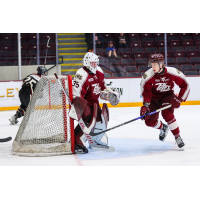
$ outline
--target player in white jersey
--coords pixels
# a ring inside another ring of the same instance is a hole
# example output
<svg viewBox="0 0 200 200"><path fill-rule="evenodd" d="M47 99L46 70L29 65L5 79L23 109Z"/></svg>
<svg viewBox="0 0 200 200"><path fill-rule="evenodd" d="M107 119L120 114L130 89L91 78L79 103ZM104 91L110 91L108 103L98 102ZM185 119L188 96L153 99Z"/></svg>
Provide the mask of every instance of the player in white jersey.
<svg viewBox="0 0 200 200"><path fill-rule="evenodd" d="M161 113L168 125L162 123L159 119L159 113L148 116L145 117L145 123L147 126L155 128L160 130L159 140L164 141L169 130L170 129L175 138L176 142L181 149L185 144L180 136L180 132L178 124L174 115L174 109L180 107L181 102L186 101L190 91L189 85L184 74L180 71L172 67L168 67L164 65L164 58L162 54L153 54L149 60L149 64L152 68L145 72L143 75L140 86L141 90L141 94L143 97L143 106L141 107L140 114L141 116L148 112L152 112L158 109L166 106L170 104L173 105L167 109L162 111ZM180 89L178 96L174 95L174 83L178 85Z"/></svg>
<svg viewBox="0 0 200 200"><path fill-rule="evenodd" d="M93 109L95 103L98 109L97 108L96 124L94 128L94 132L98 132L102 130L106 129L109 118L107 103L103 105L102 110L99 104L99 97L104 100L108 101L114 106L119 103L120 95L118 91L107 90L105 82L103 70L98 66L99 60L98 56L91 52L85 54L83 61L83 68L81 68L77 71L73 81L73 95L84 99L88 102L83 112L82 117L83 120L86 125L89 125L92 119ZM88 151L86 147L85 148L84 134L79 125L75 129L75 136L76 150L80 152L87 153ZM93 138L96 144L101 145L108 145L108 139L105 133L100 134L102 135L95 136Z"/></svg>
<svg viewBox="0 0 200 200"><path fill-rule="evenodd" d="M13 126L14 125L18 123L18 121L17 119L23 116L24 116L26 110L30 101L32 95L39 80L42 75L47 75L47 70L45 67L41 66L40 65L37 69L37 74L34 73L29 75L24 79L23 80L22 87L19 92L19 96L21 104L17 111L16 110L16 114L9 119L9 120Z"/></svg>

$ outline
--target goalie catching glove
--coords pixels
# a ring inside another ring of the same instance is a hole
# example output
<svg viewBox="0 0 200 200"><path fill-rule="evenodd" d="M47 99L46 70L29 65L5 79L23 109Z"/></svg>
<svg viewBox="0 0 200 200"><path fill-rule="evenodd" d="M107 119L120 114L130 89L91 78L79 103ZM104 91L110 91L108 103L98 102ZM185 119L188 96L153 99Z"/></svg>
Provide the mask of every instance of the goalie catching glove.
<svg viewBox="0 0 200 200"><path fill-rule="evenodd" d="M120 93L116 90L106 89L108 90L101 91L100 98L103 100L108 100L111 104L113 106L119 105L118 104L120 101Z"/></svg>

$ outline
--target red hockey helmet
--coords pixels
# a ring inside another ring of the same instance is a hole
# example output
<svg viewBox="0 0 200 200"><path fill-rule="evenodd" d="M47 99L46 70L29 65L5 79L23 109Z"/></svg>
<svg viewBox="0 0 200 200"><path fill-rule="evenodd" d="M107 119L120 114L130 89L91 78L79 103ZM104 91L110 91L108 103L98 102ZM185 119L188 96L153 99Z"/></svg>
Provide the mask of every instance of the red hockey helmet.
<svg viewBox="0 0 200 200"><path fill-rule="evenodd" d="M149 59L149 66L151 66L151 63L162 63L160 62L164 63L164 56L163 55L159 53L160 54L156 53L154 55L153 53Z"/></svg>

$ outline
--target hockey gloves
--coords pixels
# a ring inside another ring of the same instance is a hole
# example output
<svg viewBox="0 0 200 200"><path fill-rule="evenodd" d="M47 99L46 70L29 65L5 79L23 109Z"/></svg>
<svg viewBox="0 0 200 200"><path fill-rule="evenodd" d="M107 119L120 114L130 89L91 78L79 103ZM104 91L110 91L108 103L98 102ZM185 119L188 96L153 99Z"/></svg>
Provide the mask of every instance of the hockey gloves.
<svg viewBox="0 0 200 200"><path fill-rule="evenodd" d="M104 100L108 100L111 104L112 106L116 106L120 101L120 93L116 90L106 89L108 90L102 91L101 90L100 98Z"/></svg>
<svg viewBox="0 0 200 200"><path fill-rule="evenodd" d="M148 113L150 113L150 109L146 106L142 106L140 110L140 116L142 116ZM150 116L148 115L140 119L143 120L145 119L146 120L150 118Z"/></svg>
<svg viewBox="0 0 200 200"><path fill-rule="evenodd" d="M181 103L182 103L183 100L175 95L174 96L171 102L173 108L179 108Z"/></svg>

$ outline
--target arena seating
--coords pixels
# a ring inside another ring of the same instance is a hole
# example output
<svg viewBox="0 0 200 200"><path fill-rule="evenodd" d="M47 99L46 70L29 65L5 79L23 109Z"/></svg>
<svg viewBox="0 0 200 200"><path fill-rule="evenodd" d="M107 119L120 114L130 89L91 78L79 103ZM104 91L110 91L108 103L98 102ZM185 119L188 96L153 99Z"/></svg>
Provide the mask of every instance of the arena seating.
<svg viewBox="0 0 200 200"><path fill-rule="evenodd" d="M127 48L118 48L118 42L117 40L119 33L101 33L104 40L105 48L96 48L96 54L100 56L100 66L106 70L108 70L106 77L112 76L116 77L118 74L121 78L123 74L126 77L136 77L141 76L144 72L141 67L146 67L147 71L148 61L151 54L157 52L164 54L165 48L164 33L129 33L125 34L127 38ZM195 74L200 75L200 33L167 33L167 45L168 66L174 67L180 70L187 75ZM18 65L18 48L17 33L0 33L0 65L5 66L8 64L13 65ZM22 65L32 65L36 63L37 47L37 33L21 33L21 45ZM41 57L46 55L47 42L50 36L51 38L49 43L48 56L56 56L55 33L39 33L40 44L39 47ZM106 47L109 41L113 41L117 54L117 58L108 58ZM55 64L55 59L49 58L47 60L47 64ZM44 63L44 59L40 59L40 63Z"/></svg>
<svg viewBox="0 0 200 200"><path fill-rule="evenodd" d="M153 53L159 52L165 55L165 50L164 33L129 33L125 34L128 40L130 48L127 45L127 48L117 48L117 38L118 34L117 33L113 35L105 34L101 34L104 38L112 36L115 42L117 51L118 58L116 60L114 64L112 59L107 58L106 47L105 48L105 53L101 53L108 59L109 67L114 66L120 66L124 69L125 77L132 77L130 76L136 77L141 76L147 69L149 56ZM200 67L200 33L167 33L167 45L168 66L173 67L179 70L188 75L192 75L196 74L199 75ZM133 62L129 63L128 59L133 59ZM144 69L140 68L142 67L147 67ZM117 74L113 75L115 78ZM127 63L127 65L124 64Z"/></svg>
<svg viewBox="0 0 200 200"><path fill-rule="evenodd" d="M18 37L17 33L1 33L0 36L0 66L14 65L17 66L18 64ZM35 57L37 56L37 34L35 33L21 33L21 47L22 65L33 65L37 64ZM40 52L40 56L45 56L46 54L47 44L47 40L50 38L48 50L48 56L56 56L55 33L42 33L40 34L39 35L40 43L39 48ZM55 58L53 59L47 59L47 62L55 64ZM41 60L40 64L44 63L44 59L41 59Z"/></svg>

